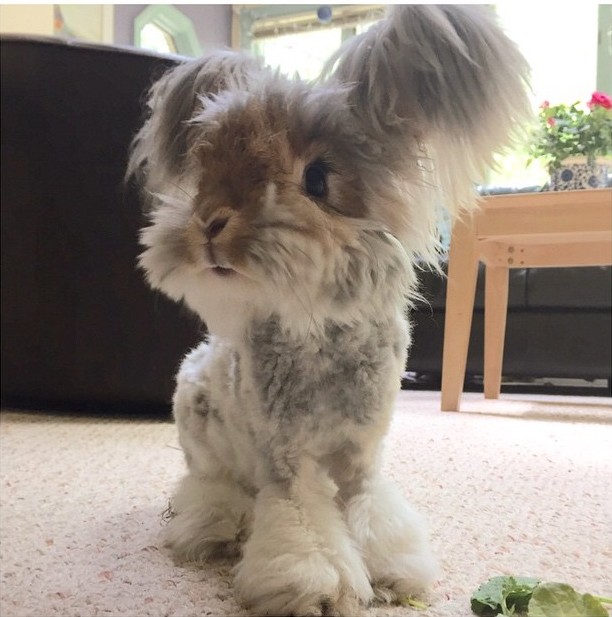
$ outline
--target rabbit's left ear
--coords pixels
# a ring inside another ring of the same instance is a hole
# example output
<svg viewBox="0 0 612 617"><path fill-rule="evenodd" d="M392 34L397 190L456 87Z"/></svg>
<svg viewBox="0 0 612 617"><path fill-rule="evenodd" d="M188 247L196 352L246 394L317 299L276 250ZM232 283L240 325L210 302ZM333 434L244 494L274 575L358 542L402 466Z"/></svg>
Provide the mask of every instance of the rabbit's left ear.
<svg viewBox="0 0 612 617"><path fill-rule="evenodd" d="M343 47L331 61L338 64L331 80L355 85L351 98L353 109L369 138L384 144L389 157L401 157L403 152L415 152L407 141L421 140L429 151L451 210L473 201L473 182L482 179L477 177L492 160L493 153L506 145L513 130L530 115L530 106L526 91L529 67L517 47L497 24L493 12L484 5L399 5L391 8L384 19Z"/></svg>
<svg viewBox="0 0 612 617"><path fill-rule="evenodd" d="M126 177L136 176L147 194L161 192L187 169L189 151L193 144L193 138L197 131L191 122L195 115L202 110L205 100L227 90L247 89L251 80L256 79L265 71L255 59L244 53L229 50L219 51L204 57L186 62L168 71L151 88L148 99L149 117L132 142Z"/></svg>

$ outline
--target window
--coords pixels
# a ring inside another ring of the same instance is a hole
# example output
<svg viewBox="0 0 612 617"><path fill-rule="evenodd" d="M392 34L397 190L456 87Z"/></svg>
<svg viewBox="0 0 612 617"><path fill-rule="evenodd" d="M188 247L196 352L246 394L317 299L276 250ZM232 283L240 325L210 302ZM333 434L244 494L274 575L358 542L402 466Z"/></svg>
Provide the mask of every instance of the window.
<svg viewBox="0 0 612 617"><path fill-rule="evenodd" d="M174 37L168 32L154 23L148 22L140 29L140 45L142 48L156 51L164 53L178 53Z"/></svg>
<svg viewBox="0 0 612 617"><path fill-rule="evenodd" d="M383 15L384 11L383 5L305 5L295 6L277 5L260 6L253 8L244 5L238 9L240 39L238 45L263 58L265 63L292 77L297 74L303 79L309 80L317 77L327 60L345 40L363 31Z"/></svg>
<svg viewBox="0 0 612 617"><path fill-rule="evenodd" d="M531 98L533 109L537 110L543 101L548 100L551 104L565 102L588 101L593 91L598 88L598 39L598 5L589 3L581 4L579 10L562 9L560 5L553 7L545 3L531 3L527 16L524 6L510 1L495 4L500 22L508 34L518 45L532 67L532 93ZM491 172L488 181L493 184L507 185L512 184L527 186L544 184L549 178L545 168L537 161L527 168L528 156L521 147L499 159L499 170ZM612 69L608 56L608 70Z"/></svg>
<svg viewBox="0 0 612 617"><path fill-rule="evenodd" d="M191 20L178 10L170 5L150 5L137 16L134 23L134 40L135 46L162 53L173 53L188 56L199 56L202 51Z"/></svg>
<svg viewBox="0 0 612 617"><path fill-rule="evenodd" d="M535 111L543 101L562 102L587 101L594 90L598 89L610 93L612 86L612 6L583 3L578 10L556 5L532 3L526 12L524 5L510 0L504 0L494 5L501 24L511 38L515 40L532 66L532 103ZM383 15L383 5L299 5L261 5L254 7L237 5L235 12L235 45L245 48L262 57L267 64L290 76L297 74L304 79L311 79L317 76L325 61L345 39L362 31ZM498 159L499 170L490 172L487 182L492 184L526 186L543 184L548 178L546 170L537 162L528 167L525 148L518 148Z"/></svg>

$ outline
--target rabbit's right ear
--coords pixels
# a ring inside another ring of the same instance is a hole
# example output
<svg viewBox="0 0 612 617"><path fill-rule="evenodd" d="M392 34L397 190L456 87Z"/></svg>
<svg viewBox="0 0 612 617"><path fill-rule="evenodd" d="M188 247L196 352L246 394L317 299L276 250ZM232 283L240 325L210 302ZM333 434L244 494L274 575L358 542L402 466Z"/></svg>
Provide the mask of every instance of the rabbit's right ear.
<svg viewBox="0 0 612 617"><path fill-rule="evenodd" d="M527 94L529 67L514 42L509 39L497 22L494 12L489 7L476 5L430 5L414 4L395 6L388 10L386 17L364 33L350 40L331 61L339 63L334 72L333 63L327 66L333 80L354 85L350 103L363 129L371 140L383 145L388 158L382 162L388 166L414 152L414 143L421 142L422 150L427 149L451 208L470 205L473 200L472 185L492 161L492 155L507 144L513 132L531 116L531 108Z"/></svg>
<svg viewBox="0 0 612 617"><path fill-rule="evenodd" d="M212 97L225 90L247 89L251 80L264 71L257 60L243 53L229 50L214 53L199 59L185 62L169 70L150 89L148 102L149 114L145 123L136 135L131 145L126 177L134 177L147 194L163 192L170 182L185 171L189 152L196 128L190 122L202 109L206 98Z"/></svg>

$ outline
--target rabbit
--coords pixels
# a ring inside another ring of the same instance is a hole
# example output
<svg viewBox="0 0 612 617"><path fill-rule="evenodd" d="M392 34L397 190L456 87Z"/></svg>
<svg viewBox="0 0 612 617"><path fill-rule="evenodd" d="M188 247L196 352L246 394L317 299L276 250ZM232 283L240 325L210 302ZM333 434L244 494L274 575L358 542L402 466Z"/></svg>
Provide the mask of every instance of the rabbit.
<svg viewBox="0 0 612 617"><path fill-rule="evenodd" d="M150 286L194 311L207 326L207 338L185 356L178 371L172 409L187 469L174 494L163 541L177 560L205 561L219 556L235 558L233 585L237 601L256 615L356 615L374 602L395 602L426 591L441 576L425 521L381 471L381 457L410 343L409 307L418 296L418 268L437 262L440 251L437 228L442 205L453 219L478 205L475 183L529 115L529 65L486 6L404 5L389 8L383 19L342 46L315 83L286 78L244 52L221 50L179 64L163 75L149 90L147 118L132 142L127 173L141 186L148 219L139 236L143 249L138 262Z"/></svg>

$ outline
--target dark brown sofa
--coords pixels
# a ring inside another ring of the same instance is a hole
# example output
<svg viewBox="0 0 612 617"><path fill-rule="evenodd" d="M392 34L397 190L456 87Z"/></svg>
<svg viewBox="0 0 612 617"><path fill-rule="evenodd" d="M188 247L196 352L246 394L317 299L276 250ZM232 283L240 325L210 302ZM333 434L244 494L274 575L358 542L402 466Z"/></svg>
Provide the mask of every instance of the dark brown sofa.
<svg viewBox="0 0 612 617"><path fill-rule="evenodd" d="M548 382L552 384L575 380L576 394L590 393L590 387L587 382L582 387L578 380L588 382L605 380L598 394L609 392L612 373L611 344L612 324L611 267L577 267L573 268L538 268L510 270L510 283L503 369L504 383ZM414 340L407 368L418 375L419 383L427 387L439 388L441 373L445 310L446 280L435 273L423 272L422 277L422 291L428 301L419 303L412 314L414 325ZM484 267L480 265L466 372L468 381L477 389L482 380L483 368L484 312Z"/></svg>
<svg viewBox="0 0 612 617"><path fill-rule="evenodd" d="M4 36L1 41L1 167L1 277L1 385L3 406L93 409L119 408L123 414L144 409L167 411L173 388L173 376L184 353L202 337L202 325L187 311L148 289L136 267L138 231L144 220L135 190L122 184L129 144L142 119L144 94L149 86L175 59L127 49L61 42L57 40ZM513 271L506 351L506 370L521 375L610 377L610 269L583 269L558 273L547 270ZM444 308L444 280L425 273L423 290L432 302L415 310L415 341L408 369L435 377L440 372ZM467 373L481 372L482 303L478 304Z"/></svg>
<svg viewBox="0 0 612 617"><path fill-rule="evenodd" d="M136 267L138 231L143 219L136 192L122 185L129 143L143 116L143 94L154 79L177 60L131 50L42 39L4 36L1 41L2 181L1 185L2 281L2 397L5 404L46 405L120 404L126 409L169 401L173 376L182 353L199 339L199 324L184 310L148 289Z"/></svg>

